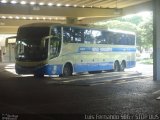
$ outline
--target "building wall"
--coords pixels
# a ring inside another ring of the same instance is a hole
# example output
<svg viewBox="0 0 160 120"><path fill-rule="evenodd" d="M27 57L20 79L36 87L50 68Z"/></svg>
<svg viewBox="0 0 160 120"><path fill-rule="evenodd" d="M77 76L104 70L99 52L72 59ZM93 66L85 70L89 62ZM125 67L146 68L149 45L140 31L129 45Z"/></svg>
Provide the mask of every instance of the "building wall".
<svg viewBox="0 0 160 120"><path fill-rule="evenodd" d="M9 42L6 48L5 44L5 40L6 38L11 36L15 36L15 34L0 34L0 62L15 62L15 55L14 51L15 45L15 40L13 41L9 41Z"/></svg>

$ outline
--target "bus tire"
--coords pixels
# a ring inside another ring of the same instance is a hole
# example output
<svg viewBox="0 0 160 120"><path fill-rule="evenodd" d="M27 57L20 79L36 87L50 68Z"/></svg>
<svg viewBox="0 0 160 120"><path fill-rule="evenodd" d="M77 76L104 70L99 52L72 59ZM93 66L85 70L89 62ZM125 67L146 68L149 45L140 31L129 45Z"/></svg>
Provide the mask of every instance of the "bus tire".
<svg viewBox="0 0 160 120"><path fill-rule="evenodd" d="M65 77L72 76L73 70L72 65L69 63L65 64L65 65L63 69L63 75L61 76Z"/></svg>
<svg viewBox="0 0 160 120"><path fill-rule="evenodd" d="M126 62L124 61L123 60L120 66L120 71L124 71L126 67Z"/></svg>
<svg viewBox="0 0 160 120"><path fill-rule="evenodd" d="M114 72L116 72L120 71L120 66L118 61L115 61L114 66Z"/></svg>

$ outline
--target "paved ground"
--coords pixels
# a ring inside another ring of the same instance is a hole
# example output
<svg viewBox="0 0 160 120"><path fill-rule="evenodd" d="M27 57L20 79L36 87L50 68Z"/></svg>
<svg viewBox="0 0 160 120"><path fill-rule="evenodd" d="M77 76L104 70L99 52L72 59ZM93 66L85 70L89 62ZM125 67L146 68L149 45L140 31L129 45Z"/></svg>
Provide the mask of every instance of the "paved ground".
<svg viewBox="0 0 160 120"><path fill-rule="evenodd" d="M42 79L37 79L32 76L19 76L15 74L14 69L14 64L0 64L0 111L3 120L6 120L6 118L23 119L32 120L30 119L39 120L56 120L61 118L70 119L104 120L113 119L137 119L141 120L150 119L160 119L160 100L158 100L160 97L160 82L156 81L153 81L152 74L152 66L140 65L133 69L127 70L124 72L117 73L109 72L105 72L97 74L87 74L75 75L68 78L46 77Z"/></svg>

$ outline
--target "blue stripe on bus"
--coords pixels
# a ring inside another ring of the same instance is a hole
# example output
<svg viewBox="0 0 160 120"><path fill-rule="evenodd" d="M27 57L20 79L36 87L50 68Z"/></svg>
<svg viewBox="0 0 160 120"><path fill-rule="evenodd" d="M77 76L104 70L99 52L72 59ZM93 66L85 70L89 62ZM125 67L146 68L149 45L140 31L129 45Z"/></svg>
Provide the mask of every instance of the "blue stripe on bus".
<svg viewBox="0 0 160 120"><path fill-rule="evenodd" d="M58 75L62 74L62 65L46 65L45 67L44 65L43 71L44 69L44 74L49 75Z"/></svg>
<svg viewBox="0 0 160 120"><path fill-rule="evenodd" d="M112 48L112 51L115 52L136 52L136 48Z"/></svg>
<svg viewBox="0 0 160 120"><path fill-rule="evenodd" d="M33 74L31 73L35 74L34 73L40 74L42 73L48 75L61 75L62 73L62 66L64 66L60 64L58 65L46 65L41 67L33 68L25 68L18 66L16 66L16 72L20 74L30 74L28 73ZM74 69L74 72L78 72L76 73L81 72L93 71L104 70L112 70L113 68L113 62L107 62L105 63L89 63L79 64L75 64L73 65ZM130 68L135 67L136 63L136 61L127 61L126 66L126 68Z"/></svg>
<svg viewBox="0 0 160 120"><path fill-rule="evenodd" d="M112 70L114 66L113 64L115 63L112 62L108 62L104 63L93 63L79 64L75 64L74 67L75 72L84 72L91 71L106 70ZM126 66L126 68L130 68L135 67L136 63L136 61L127 61Z"/></svg>
<svg viewBox="0 0 160 120"><path fill-rule="evenodd" d="M78 52L74 52L63 54L62 56L70 55L82 52L136 52L136 48L105 48L91 47L79 47Z"/></svg>
<svg viewBox="0 0 160 120"><path fill-rule="evenodd" d="M76 73L81 72L95 71L102 70L112 70L114 66L112 65L115 63L111 62L107 62L105 63L89 63L79 64L75 64L73 65L74 69L74 72L78 72ZM43 72L44 71L46 75L51 75L55 74L58 75L62 74L62 66L64 65L47 65L43 68ZM130 68L135 67L136 63L136 61L127 61L126 66L126 68ZM56 69L53 68L56 66Z"/></svg>
<svg viewBox="0 0 160 120"><path fill-rule="evenodd" d="M136 48L106 48L92 47L79 47L79 52L85 52L83 51L88 52L136 52Z"/></svg>
<svg viewBox="0 0 160 120"><path fill-rule="evenodd" d="M90 71L105 70L109 70L113 69L113 62L108 62L106 63L91 63L79 64L75 64L73 65L74 67L75 72L85 72Z"/></svg>

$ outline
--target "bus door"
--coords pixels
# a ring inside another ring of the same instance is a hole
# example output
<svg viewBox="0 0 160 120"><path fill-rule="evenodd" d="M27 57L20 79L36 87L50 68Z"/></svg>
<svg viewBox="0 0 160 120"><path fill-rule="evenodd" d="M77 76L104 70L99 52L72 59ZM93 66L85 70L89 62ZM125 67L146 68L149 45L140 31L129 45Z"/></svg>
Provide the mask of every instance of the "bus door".
<svg viewBox="0 0 160 120"><path fill-rule="evenodd" d="M61 39L61 27L57 26L55 26L51 28L51 36L53 37L50 38L49 51L50 59L54 58L59 56L61 49L61 42L62 44Z"/></svg>

